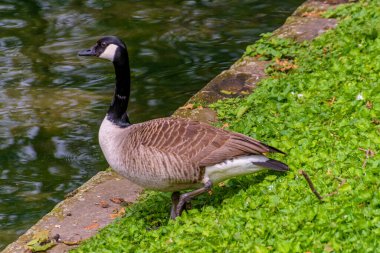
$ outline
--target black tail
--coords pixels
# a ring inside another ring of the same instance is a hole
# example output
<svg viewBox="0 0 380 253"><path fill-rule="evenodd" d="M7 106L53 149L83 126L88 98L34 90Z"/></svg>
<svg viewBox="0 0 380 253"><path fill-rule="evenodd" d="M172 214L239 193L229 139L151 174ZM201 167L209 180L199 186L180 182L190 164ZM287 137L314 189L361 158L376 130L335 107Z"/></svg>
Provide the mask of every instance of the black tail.
<svg viewBox="0 0 380 253"><path fill-rule="evenodd" d="M267 161L263 162L252 162L253 164L267 168L272 170L284 172L288 171L289 169L288 165L279 161L272 159L268 159Z"/></svg>
<svg viewBox="0 0 380 253"><path fill-rule="evenodd" d="M274 147L267 145L265 145L269 148L269 152L278 153L285 154L287 154L282 151Z"/></svg>

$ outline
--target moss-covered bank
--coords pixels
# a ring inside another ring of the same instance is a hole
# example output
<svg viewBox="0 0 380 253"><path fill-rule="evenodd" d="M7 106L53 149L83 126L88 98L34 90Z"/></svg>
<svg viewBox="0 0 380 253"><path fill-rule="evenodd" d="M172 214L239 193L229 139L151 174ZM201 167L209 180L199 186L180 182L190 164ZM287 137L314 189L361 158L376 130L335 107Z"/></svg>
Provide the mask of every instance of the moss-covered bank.
<svg viewBox="0 0 380 253"><path fill-rule="evenodd" d="M264 141L285 151L289 155L277 158L289 164L293 171L285 175L267 172L229 180L223 185L215 188L211 196L202 196L193 201L193 209L174 222L167 219L170 206L170 194L147 192L140 202L128 208L125 217L102 230L98 235L81 245L75 252L304 252L377 252L380 245L380 76L380 1L363 1L339 8L326 14L341 19L339 26L311 42L296 43L282 39L275 39L267 35L247 49L246 55L259 57L274 62L267 70L270 77L260 82L255 92L247 98L225 100L212 105L217 111L221 125L228 123L229 128ZM306 170L324 199L320 201L312 194L305 180L297 173L301 169Z"/></svg>

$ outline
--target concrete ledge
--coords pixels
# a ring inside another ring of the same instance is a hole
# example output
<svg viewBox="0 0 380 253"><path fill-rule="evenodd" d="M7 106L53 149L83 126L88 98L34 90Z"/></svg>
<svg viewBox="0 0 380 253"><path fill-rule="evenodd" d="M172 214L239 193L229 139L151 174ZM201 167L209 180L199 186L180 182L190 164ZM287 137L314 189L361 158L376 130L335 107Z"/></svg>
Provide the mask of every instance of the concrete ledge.
<svg viewBox="0 0 380 253"><path fill-rule="evenodd" d="M52 211L47 214L15 242L9 245L2 253L30 252L26 246L37 235L46 232L51 238L56 237L62 243L58 243L47 252L57 253L66 252L73 247L82 241L92 236L101 228L109 224L117 215L122 213L122 204L136 201L137 198L143 189L112 171L104 171L97 174L84 184L72 193L68 194L66 198L55 206Z"/></svg>

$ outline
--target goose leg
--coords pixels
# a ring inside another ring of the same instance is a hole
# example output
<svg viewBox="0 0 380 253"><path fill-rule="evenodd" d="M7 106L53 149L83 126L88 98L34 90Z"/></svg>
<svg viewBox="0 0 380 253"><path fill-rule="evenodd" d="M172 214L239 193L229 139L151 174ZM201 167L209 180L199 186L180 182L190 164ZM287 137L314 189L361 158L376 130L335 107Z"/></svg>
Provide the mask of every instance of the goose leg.
<svg viewBox="0 0 380 253"><path fill-rule="evenodd" d="M173 192L171 197L172 201L172 205L170 214L171 218L171 219L175 219L176 215L175 216L177 206L179 201L180 196L180 192L176 191L178 192Z"/></svg>
<svg viewBox="0 0 380 253"><path fill-rule="evenodd" d="M202 188L200 188L191 192L185 193L179 196L179 200L175 210L174 216L172 215L171 214L171 218L174 219L178 216L180 216L183 210L184 210L185 204L191 200L193 198L211 189L212 185L212 183L211 181L207 181Z"/></svg>

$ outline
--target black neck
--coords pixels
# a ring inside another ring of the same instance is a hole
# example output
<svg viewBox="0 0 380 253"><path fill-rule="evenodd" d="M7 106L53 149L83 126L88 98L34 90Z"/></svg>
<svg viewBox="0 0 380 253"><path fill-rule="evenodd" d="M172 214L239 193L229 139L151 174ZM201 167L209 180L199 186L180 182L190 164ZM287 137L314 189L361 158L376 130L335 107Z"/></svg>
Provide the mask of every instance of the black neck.
<svg viewBox="0 0 380 253"><path fill-rule="evenodd" d="M130 93L130 71L127 50L119 48L115 57L114 64L116 79L116 85L113 100L110 106L107 114L107 118L112 122L116 124L121 127L125 127L131 124L130 123L127 113L127 110Z"/></svg>

